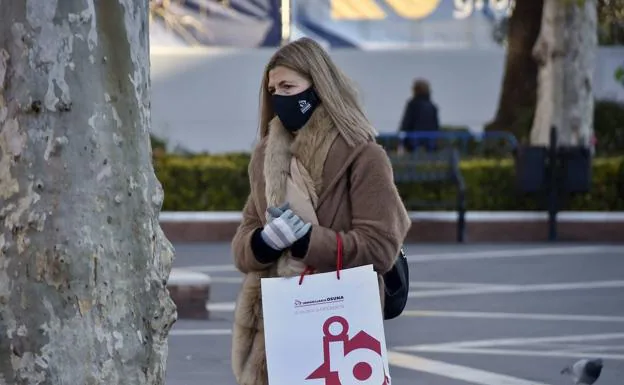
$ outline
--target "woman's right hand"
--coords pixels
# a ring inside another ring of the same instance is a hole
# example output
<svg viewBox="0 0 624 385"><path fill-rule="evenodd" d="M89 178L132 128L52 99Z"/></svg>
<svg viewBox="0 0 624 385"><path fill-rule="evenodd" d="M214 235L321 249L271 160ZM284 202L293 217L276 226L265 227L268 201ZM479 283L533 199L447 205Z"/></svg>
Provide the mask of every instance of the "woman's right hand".
<svg viewBox="0 0 624 385"><path fill-rule="evenodd" d="M290 204L289 202L285 202L285 203L278 207L271 207L267 208L268 220L268 222L271 222L282 215L284 212L290 208Z"/></svg>
<svg viewBox="0 0 624 385"><path fill-rule="evenodd" d="M311 223L306 223L290 209L285 211L278 217L266 224L261 232L262 238L266 244L275 250L283 250L289 247L295 242L304 236L311 230Z"/></svg>

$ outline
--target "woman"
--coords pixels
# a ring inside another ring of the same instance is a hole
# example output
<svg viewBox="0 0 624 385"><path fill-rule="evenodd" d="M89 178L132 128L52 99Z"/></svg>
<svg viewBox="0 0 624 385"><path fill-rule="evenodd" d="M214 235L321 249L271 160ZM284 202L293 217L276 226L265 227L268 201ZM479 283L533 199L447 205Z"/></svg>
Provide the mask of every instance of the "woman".
<svg viewBox="0 0 624 385"><path fill-rule="evenodd" d="M344 268L372 264L379 275L380 295L383 294L383 273L391 268L411 223L393 181L392 169L385 151L374 142L375 132L359 106L354 88L320 45L308 38L303 38L279 48L265 68L261 89L260 141L255 148L248 168L251 190L243 211L243 218L232 242L235 266L246 275L236 305L233 334L232 365L238 385L267 384L260 278L299 275L309 266L316 272L334 271L336 267L336 232L340 232L343 240Z"/></svg>

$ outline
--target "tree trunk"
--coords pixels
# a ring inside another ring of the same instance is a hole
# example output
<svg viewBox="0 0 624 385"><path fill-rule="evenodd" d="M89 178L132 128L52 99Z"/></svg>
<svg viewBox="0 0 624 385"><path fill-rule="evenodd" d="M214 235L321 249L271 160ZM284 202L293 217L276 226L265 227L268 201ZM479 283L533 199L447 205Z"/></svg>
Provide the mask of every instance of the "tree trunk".
<svg viewBox="0 0 624 385"><path fill-rule="evenodd" d="M0 385L164 384L168 332L175 320L175 307L165 287L174 253L159 225L158 217L164 194L152 168L149 141L149 49L147 15L148 0L65 0L25 1L0 0L0 225Z"/></svg>
<svg viewBox="0 0 624 385"><path fill-rule="evenodd" d="M584 0L581 5L577 1L545 0L541 31L533 51L535 57L539 65L538 88L538 100L531 133L531 143L537 145L545 145L549 143L550 130L553 125L557 128L559 145L578 145L589 146L593 135L593 111L594 107L593 86L593 75L597 45L597 25L596 0Z"/></svg>
<svg viewBox="0 0 624 385"><path fill-rule="evenodd" d="M537 65L532 55L532 50L539 33L542 14L543 0L520 0L515 2L515 7L509 21L508 40L505 69L497 112L494 120L486 126L486 130L500 130L511 131L518 139L529 138L531 120L525 116L535 107L537 84ZM523 118L527 122L522 122Z"/></svg>

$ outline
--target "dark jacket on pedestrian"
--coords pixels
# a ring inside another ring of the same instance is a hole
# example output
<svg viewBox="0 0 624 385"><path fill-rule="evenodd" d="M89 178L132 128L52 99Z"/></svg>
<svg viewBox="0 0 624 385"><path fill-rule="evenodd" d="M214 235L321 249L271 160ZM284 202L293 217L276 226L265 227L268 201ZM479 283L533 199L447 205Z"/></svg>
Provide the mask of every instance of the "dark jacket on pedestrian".
<svg viewBox="0 0 624 385"><path fill-rule="evenodd" d="M406 105L401 124L400 131L406 132L427 131L435 131L439 130L438 107L433 103L428 95L418 95L409 100Z"/></svg>

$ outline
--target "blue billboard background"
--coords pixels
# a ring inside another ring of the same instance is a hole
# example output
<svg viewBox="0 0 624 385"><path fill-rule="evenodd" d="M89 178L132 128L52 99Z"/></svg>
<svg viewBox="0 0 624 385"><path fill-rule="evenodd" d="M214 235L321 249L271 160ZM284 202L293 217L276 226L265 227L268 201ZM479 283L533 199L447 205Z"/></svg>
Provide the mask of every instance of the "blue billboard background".
<svg viewBox="0 0 624 385"><path fill-rule="evenodd" d="M467 47L496 45L495 35L503 20L513 6L512 0L290 0L291 24L291 40L303 36L310 36L332 47L349 47L362 49L396 47ZM167 2L160 0L151 0L151 40L153 45L197 45L239 47L255 47L278 46L281 41L281 0L174 0Z"/></svg>
<svg viewBox="0 0 624 385"><path fill-rule="evenodd" d="M293 26L295 38L299 36L310 36L318 39L333 47L382 48L393 47L464 47L497 45L494 37L503 20L511 11L513 3L507 0L322 0L293 0Z"/></svg>

